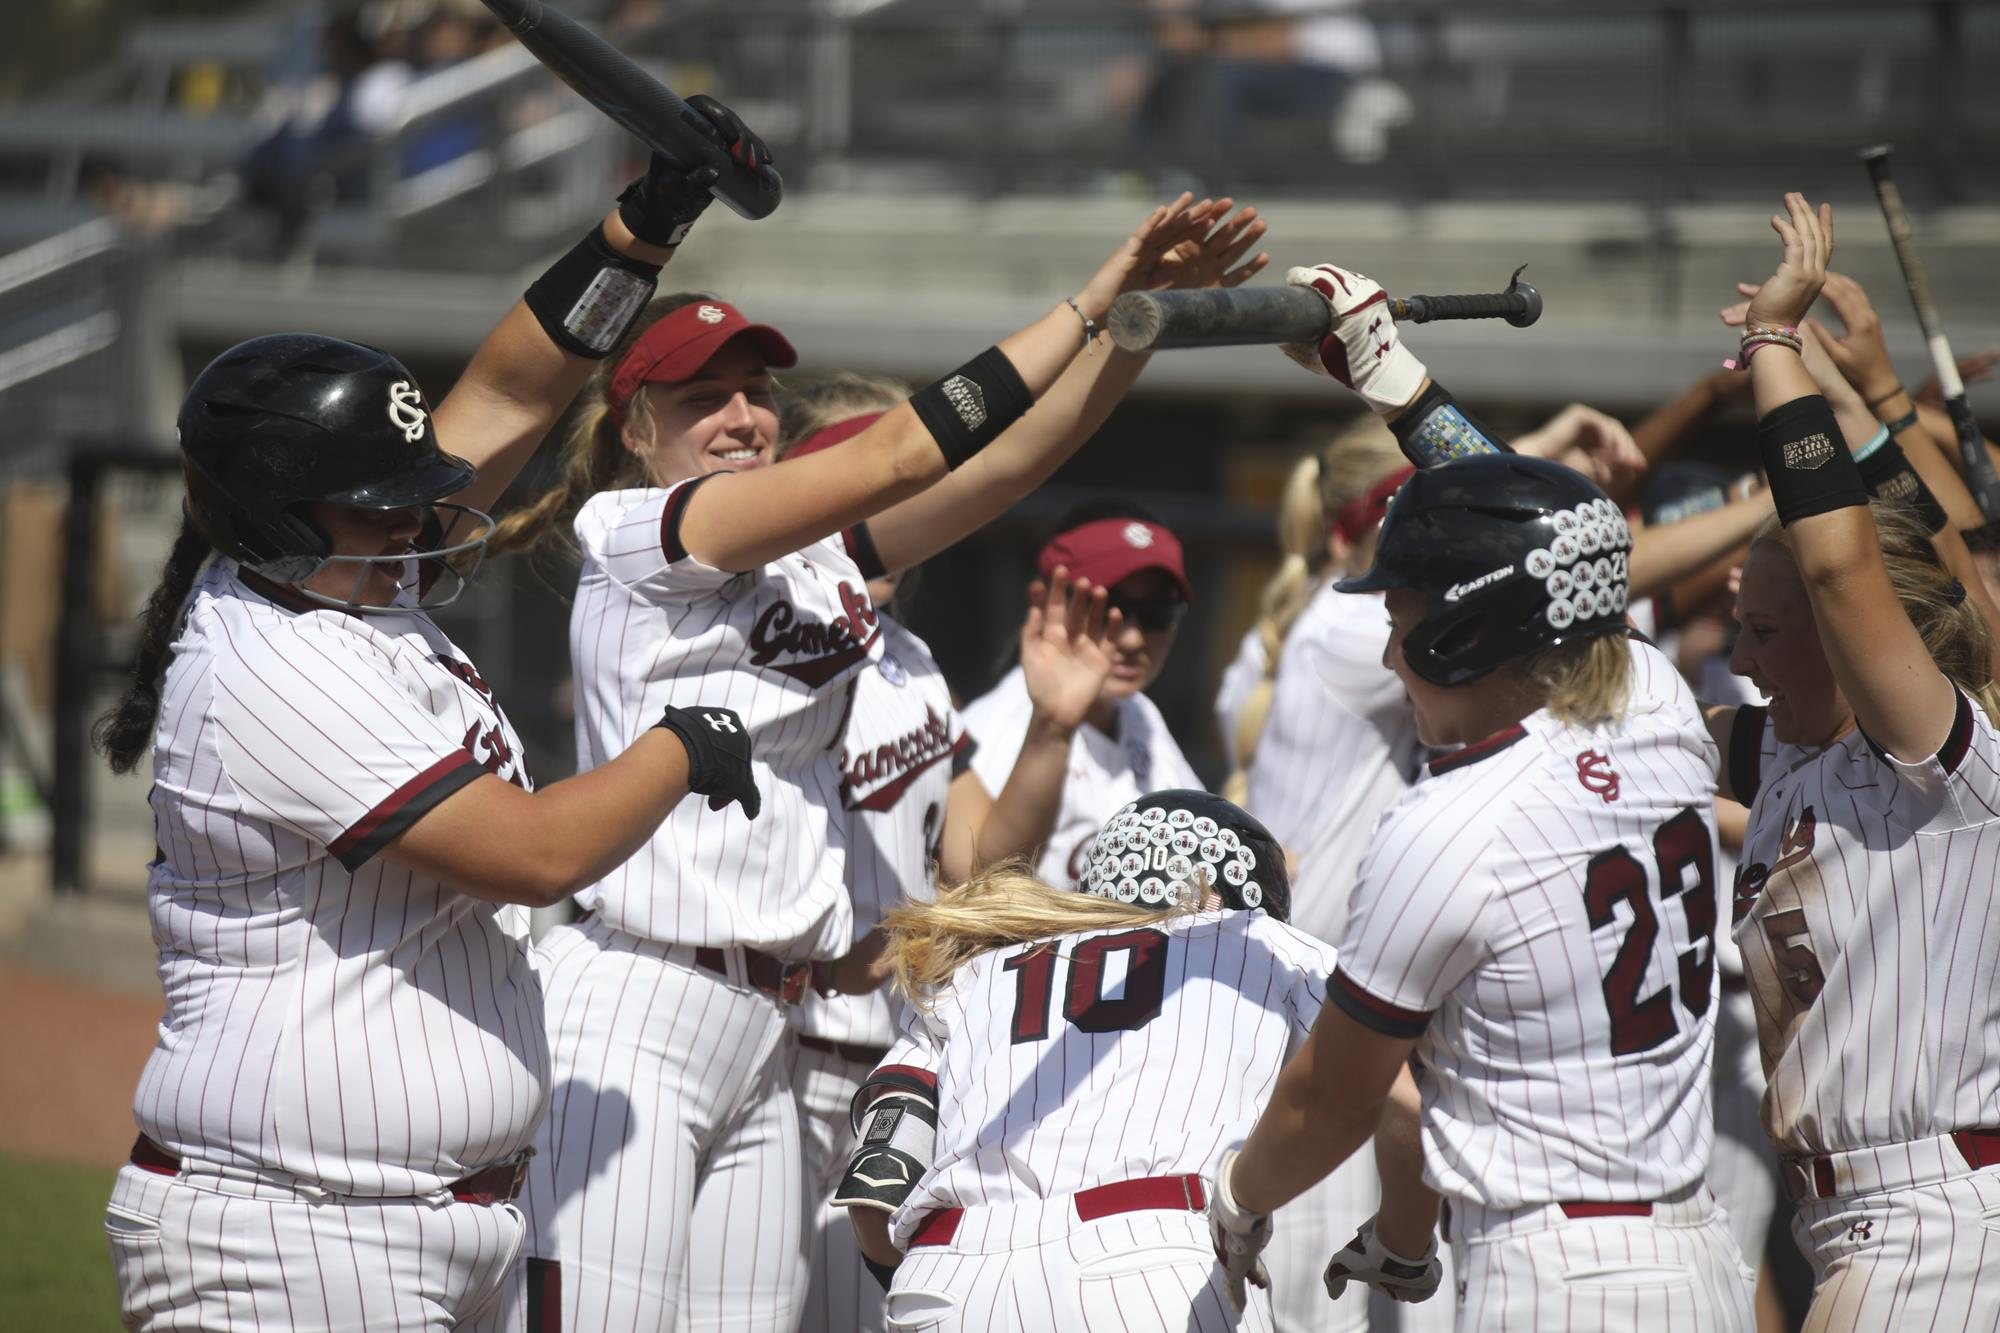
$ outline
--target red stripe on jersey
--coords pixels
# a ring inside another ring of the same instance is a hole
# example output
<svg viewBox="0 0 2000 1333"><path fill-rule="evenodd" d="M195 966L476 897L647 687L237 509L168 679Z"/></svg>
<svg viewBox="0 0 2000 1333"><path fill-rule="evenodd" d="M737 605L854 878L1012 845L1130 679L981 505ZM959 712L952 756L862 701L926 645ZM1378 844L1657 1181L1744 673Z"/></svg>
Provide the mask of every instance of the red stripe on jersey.
<svg viewBox="0 0 2000 1333"><path fill-rule="evenodd" d="M468 751L458 750L445 756L398 788L331 843L328 850L351 872L367 862L388 843L453 792L479 778L485 771Z"/></svg>
<svg viewBox="0 0 2000 1333"><path fill-rule="evenodd" d="M1761 750L1768 710L1762 705L1745 705L1738 708L1732 726L1729 745L1728 774L1734 800L1746 806L1753 802L1761 780Z"/></svg>
<svg viewBox="0 0 2000 1333"><path fill-rule="evenodd" d="M1374 996L1337 967L1329 980L1328 995L1349 1017L1366 1027L1392 1037L1414 1038L1422 1034L1431 1016L1430 1012L1402 1008Z"/></svg>
<svg viewBox="0 0 2000 1333"><path fill-rule="evenodd" d="M844 547L864 579L872 580L886 577L887 571L865 522L844 530L841 534Z"/></svg>
<svg viewBox="0 0 2000 1333"><path fill-rule="evenodd" d="M1470 765L1496 754L1523 739L1527 733L1521 724L1515 725L1431 761L1429 767L1433 777Z"/></svg>
<svg viewBox="0 0 2000 1333"><path fill-rule="evenodd" d="M663 553L670 564L678 562L689 554L680 539L680 531L687 504L697 488L718 474L712 473L685 482L669 497L662 509L661 526L661 545Z"/></svg>

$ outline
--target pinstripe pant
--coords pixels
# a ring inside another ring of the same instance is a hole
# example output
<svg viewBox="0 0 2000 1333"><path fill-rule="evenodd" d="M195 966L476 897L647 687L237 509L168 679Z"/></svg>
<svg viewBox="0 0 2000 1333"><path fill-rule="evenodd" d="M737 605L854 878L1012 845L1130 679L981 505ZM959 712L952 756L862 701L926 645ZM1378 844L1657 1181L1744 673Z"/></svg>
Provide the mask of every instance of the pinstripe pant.
<svg viewBox="0 0 2000 1333"><path fill-rule="evenodd" d="M1815 1294L1804 1327L1807 1333L1835 1333L1903 1329L1988 1331L2000 1328L2000 1167L1930 1184L1799 1203L1793 1234L1816 1274Z"/></svg>
<svg viewBox="0 0 2000 1333"><path fill-rule="evenodd" d="M851 1099L873 1067L830 1054L792 1045L790 1057L792 1086L799 1108L809 1181L813 1192L808 1220L808 1255L812 1278L799 1333L883 1333L884 1303L882 1288L865 1267L845 1208L834 1208L827 1203L852 1151L853 1137L849 1117Z"/></svg>
<svg viewBox="0 0 2000 1333"><path fill-rule="evenodd" d="M523 1326L522 1264L516 1263L526 1227L515 1206L417 1200L306 1202L287 1190L248 1182L175 1179L126 1165L117 1177L105 1219L124 1325L135 1330L285 1329L302 1331L445 1330L519 1333Z"/></svg>
<svg viewBox="0 0 2000 1333"><path fill-rule="evenodd" d="M1652 1216L1569 1219L1554 1205L1508 1210L1468 1209L1455 1201L1451 1232L1454 1262L1458 1265L1458 1330L1527 1333L1550 1328L1585 1333L1751 1333L1754 1272L1744 1266L1724 1218L1706 1186L1697 1186L1683 1199L1655 1204Z"/></svg>
<svg viewBox="0 0 2000 1333"><path fill-rule="evenodd" d="M640 940L592 920L552 931L539 947L553 1068L549 1118L538 1137L526 1195L531 1254L562 1261L562 1328L593 1333L724 1328L741 1333L790 1333L799 1318L806 1278L803 1250L805 1184L797 1117L783 1057L784 1019L776 1001L693 966L693 949Z"/></svg>
<svg viewBox="0 0 2000 1333"><path fill-rule="evenodd" d="M1040 1204L967 1209L950 1245L913 1247L899 1267L886 1303L889 1333L981 1333L999 1328L1034 1333L1216 1333L1238 1329L1266 1333L1271 1328L1266 1294L1251 1288L1248 1307L1240 1317L1230 1310L1202 1212L1144 1210L1079 1222L1069 1195Z"/></svg>
<svg viewBox="0 0 2000 1333"><path fill-rule="evenodd" d="M1761 1121L1760 1109L1765 1083L1756 1037L1754 1004L1747 991L1723 990L1717 1016L1712 1092L1716 1129L1708 1177L1747 1265L1758 1269L1767 1251L1778 1191L1778 1158Z"/></svg>

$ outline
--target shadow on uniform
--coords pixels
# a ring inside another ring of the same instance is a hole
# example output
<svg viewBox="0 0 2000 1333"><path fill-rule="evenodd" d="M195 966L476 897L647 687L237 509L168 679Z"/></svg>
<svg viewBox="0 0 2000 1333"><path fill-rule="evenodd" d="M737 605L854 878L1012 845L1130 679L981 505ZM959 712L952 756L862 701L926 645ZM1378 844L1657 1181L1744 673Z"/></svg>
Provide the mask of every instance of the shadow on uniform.
<svg viewBox="0 0 2000 1333"><path fill-rule="evenodd" d="M553 1199L532 1198L534 1207L547 1210L538 1218L531 1218L531 1227L549 1228L558 1210L602 1174L637 1131L631 1100L624 1091L616 1088L599 1089L582 1080L571 1078L552 1087L545 1119L573 1125L587 1123L592 1127L581 1149L588 1157L586 1170L576 1170L577 1135L571 1132L565 1145L555 1146L547 1178L553 1181Z"/></svg>

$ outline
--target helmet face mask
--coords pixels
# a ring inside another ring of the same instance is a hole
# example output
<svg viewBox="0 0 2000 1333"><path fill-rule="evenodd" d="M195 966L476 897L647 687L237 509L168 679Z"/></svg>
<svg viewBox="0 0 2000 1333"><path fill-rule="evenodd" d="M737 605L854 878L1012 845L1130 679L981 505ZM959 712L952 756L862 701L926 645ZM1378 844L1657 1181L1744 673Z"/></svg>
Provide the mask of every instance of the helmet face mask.
<svg viewBox="0 0 2000 1333"><path fill-rule="evenodd" d="M1375 562L1365 574L1336 584L1344 592L1411 589L1425 596L1424 616L1403 637L1403 655L1412 672L1434 685L1453 686L1475 681L1505 664L1566 642L1624 630L1628 593L1630 531L1617 507L1587 478L1559 464L1507 453L1459 460L1413 476L1392 500L1378 538Z"/></svg>
<svg viewBox="0 0 2000 1333"><path fill-rule="evenodd" d="M1231 910L1261 909L1282 922L1289 919L1289 878L1283 849L1263 825L1237 806L1206 791L1167 789L1150 793L1126 805L1105 824L1093 842L1079 890L1094 895L1164 909L1199 905L1200 896L1214 891Z"/></svg>
<svg viewBox="0 0 2000 1333"><path fill-rule="evenodd" d="M279 334L249 340L223 353L198 376L184 401L177 423L191 521L220 553L265 579L297 587L337 562L355 563L357 592L377 565L391 561L417 567L398 583L421 584L428 595L418 600L423 607L443 605L460 591L493 524L485 514L437 502L467 486L478 474L471 464L439 450L429 407L406 366L378 349L317 335ZM314 501L371 510L446 509L476 518L475 536L448 549L386 556L342 556L302 510ZM363 613L404 613L418 608L400 597L393 606L337 599L301 587L309 600Z"/></svg>

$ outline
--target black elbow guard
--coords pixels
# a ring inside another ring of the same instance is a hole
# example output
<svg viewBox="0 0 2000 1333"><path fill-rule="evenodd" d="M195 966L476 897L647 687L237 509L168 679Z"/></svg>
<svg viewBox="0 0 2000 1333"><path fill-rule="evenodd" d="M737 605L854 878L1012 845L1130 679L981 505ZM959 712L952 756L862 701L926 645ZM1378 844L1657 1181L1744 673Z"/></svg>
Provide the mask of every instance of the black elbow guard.
<svg viewBox="0 0 2000 1333"><path fill-rule="evenodd" d="M932 1163L935 1147L937 1108L934 1100L899 1089L878 1097L863 1114L858 1143L830 1201L836 1206L873 1208L886 1212L893 1211L907 1199Z"/></svg>

